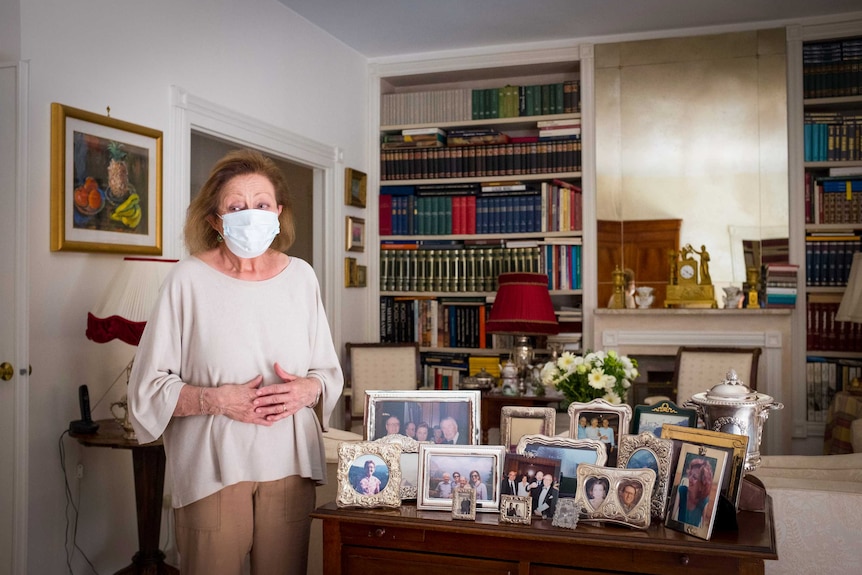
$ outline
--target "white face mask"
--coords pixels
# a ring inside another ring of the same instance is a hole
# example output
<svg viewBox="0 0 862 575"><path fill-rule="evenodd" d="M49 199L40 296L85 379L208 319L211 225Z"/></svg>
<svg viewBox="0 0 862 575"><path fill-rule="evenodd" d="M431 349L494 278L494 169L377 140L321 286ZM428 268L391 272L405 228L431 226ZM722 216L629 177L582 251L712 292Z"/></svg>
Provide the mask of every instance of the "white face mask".
<svg viewBox="0 0 862 575"><path fill-rule="evenodd" d="M280 227L277 213L272 211L256 209L247 209L220 216L223 222L223 236L225 244L232 253L238 257L247 259L258 257L266 251L280 231Z"/></svg>

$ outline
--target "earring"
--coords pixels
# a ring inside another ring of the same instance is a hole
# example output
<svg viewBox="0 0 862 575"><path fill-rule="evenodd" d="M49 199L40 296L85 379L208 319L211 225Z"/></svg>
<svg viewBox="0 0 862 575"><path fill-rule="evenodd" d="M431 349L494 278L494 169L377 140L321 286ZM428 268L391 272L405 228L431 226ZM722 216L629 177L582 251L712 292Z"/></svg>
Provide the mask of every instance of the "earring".
<svg viewBox="0 0 862 575"><path fill-rule="evenodd" d="M222 242L224 241L223 238L221 234L217 234L217 242L221 243Z"/></svg>

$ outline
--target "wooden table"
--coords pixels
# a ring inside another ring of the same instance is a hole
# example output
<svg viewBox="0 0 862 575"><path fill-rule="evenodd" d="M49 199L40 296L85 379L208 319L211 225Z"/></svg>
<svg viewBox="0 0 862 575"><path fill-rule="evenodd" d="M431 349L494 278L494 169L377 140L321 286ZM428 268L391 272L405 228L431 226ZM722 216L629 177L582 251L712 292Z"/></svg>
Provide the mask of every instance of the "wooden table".
<svg viewBox="0 0 862 575"><path fill-rule="evenodd" d="M125 439L122 427L114 419L98 420L99 428L96 433L88 435L69 433L83 445L93 447L106 447L118 449L128 449L132 451L134 473L139 550L134 554L131 564L117 572L117 575L124 574L147 575L179 574L179 570L164 563L165 556L159 547L159 543L166 458L161 440L147 444L141 444L134 440Z"/></svg>
<svg viewBox="0 0 862 575"><path fill-rule="evenodd" d="M458 575L483 574L560 575L571 573L627 573L665 575L679 573L698 575L764 574L764 560L777 559L772 510L770 500L764 513L742 511L737 514L738 531L714 531L711 540L705 541L656 525L642 531L621 526L580 523L574 530L553 527L550 520L533 520L532 525L500 524L496 513L478 513L476 521L453 520L450 513L442 511L418 511L414 504L404 504L398 509L339 509L333 501L318 508L311 516L322 520L324 575L347 575L361 573L380 575L424 574L435 575L450 573Z"/></svg>
<svg viewBox="0 0 862 575"><path fill-rule="evenodd" d="M543 407L554 406L563 400L564 396L558 393L548 393L544 396L526 395L510 396L491 391L482 393L481 398L480 418L481 430L481 444L488 444L488 429L499 428L501 424L501 409L505 406L534 407Z"/></svg>

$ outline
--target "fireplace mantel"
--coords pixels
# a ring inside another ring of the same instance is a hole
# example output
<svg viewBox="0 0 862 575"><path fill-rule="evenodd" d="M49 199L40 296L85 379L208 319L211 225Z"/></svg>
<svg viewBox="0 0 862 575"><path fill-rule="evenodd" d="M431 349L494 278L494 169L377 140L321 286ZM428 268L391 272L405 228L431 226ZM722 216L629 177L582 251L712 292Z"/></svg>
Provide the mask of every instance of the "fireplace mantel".
<svg viewBox="0 0 862 575"><path fill-rule="evenodd" d="M769 395L786 406L784 410L772 412L764 429L764 454L791 453L792 422L798 421L792 400L793 386L791 359L791 309L606 309L594 310L594 338L592 349L615 350L635 358L639 355L675 355L679 346L760 347L762 352L758 373L758 391ZM805 422L804 410L800 421Z"/></svg>

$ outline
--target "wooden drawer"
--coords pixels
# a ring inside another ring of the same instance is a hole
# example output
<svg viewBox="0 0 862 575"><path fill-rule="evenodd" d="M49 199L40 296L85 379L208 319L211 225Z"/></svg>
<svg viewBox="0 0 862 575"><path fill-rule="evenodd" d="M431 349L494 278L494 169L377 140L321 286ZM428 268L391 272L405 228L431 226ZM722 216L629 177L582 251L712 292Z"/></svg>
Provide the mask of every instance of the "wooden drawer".
<svg viewBox="0 0 862 575"><path fill-rule="evenodd" d="M343 546L342 551L342 574L358 574L371 573L375 575L442 575L449 573L456 575L518 575L518 563L451 555L443 555L444 549L431 549L426 553L354 546Z"/></svg>

